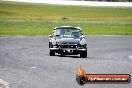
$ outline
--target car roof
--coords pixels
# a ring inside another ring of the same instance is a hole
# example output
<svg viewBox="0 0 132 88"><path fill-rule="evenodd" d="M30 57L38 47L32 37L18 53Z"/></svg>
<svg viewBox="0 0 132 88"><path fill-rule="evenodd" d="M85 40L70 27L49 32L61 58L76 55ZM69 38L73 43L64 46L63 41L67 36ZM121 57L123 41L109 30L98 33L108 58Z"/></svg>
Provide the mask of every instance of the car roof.
<svg viewBox="0 0 132 88"><path fill-rule="evenodd" d="M79 27L67 26L62 26L58 27L55 27L54 30L58 29L59 28L73 28L81 30L81 28Z"/></svg>

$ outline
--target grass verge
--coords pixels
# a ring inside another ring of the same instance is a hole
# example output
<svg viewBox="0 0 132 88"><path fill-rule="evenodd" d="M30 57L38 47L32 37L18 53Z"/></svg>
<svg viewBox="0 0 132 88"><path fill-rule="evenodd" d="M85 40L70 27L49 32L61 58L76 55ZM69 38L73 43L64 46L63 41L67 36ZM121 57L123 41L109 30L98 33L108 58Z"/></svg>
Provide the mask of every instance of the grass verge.
<svg viewBox="0 0 132 88"><path fill-rule="evenodd" d="M112 7L96 7L76 6L68 6L56 5L38 4L24 3L6 2L0 1L0 36L7 35L13 36L16 35L24 35L28 36L37 35L48 35L52 33L52 29L56 26L62 26L66 25L73 26L80 26L83 30L84 34L89 35L131 35L132 33L132 8Z"/></svg>

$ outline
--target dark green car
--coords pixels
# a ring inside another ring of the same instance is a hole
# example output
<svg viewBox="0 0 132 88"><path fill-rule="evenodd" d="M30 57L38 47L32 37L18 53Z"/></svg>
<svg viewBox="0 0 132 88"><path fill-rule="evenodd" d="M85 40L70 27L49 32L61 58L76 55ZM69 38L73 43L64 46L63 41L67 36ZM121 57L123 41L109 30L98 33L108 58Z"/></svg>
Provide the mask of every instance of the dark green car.
<svg viewBox="0 0 132 88"><path fill-rule="evenodd" d="M55 53L57 53L61 55L61 56L66 55L75 55L80 54L80 57L85 58L87 57L87 47L86 40L84 38L82 31L79 27L63 26L59 27L55 27L52 35L49 35L49 45L50 53L49 51L50 56L55 56Z"/></svg>

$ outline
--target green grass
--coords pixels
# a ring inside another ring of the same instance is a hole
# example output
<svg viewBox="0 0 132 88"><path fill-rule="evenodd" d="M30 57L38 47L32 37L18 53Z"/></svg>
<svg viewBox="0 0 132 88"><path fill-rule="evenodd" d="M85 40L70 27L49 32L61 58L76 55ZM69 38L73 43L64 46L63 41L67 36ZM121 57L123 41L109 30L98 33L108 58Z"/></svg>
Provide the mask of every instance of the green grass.
<svg viewBox="0 0 132 88"><path fill-rule="evenodd" d="M20 3L8 2L4 2L0 1L0 36L5 35L30 35L48 35L52 33L52 29L56 26L62 26L66 25L73 26L80 26L83 30L85 35L131 35L132 33L132 8L112 7L94 7L74 6L66 6L56 5L38 4Z"/></svg>

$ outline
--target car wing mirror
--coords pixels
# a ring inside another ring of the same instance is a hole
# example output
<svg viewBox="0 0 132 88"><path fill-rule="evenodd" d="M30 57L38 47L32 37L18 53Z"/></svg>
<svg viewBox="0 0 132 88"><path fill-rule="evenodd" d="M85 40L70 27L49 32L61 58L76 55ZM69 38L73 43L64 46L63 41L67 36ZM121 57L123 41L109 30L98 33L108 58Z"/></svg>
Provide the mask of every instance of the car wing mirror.
<svg viewBox="0 0 132 88"><path fill-rule="evenodd" d="M49 35L49 37L52 37L52 35Z"/></svg>
<svg viewBox="0 0 132 88"><path fill-rule="evenodd" d="M84 35L79 36L82 38L84 38Z"/></svg>

